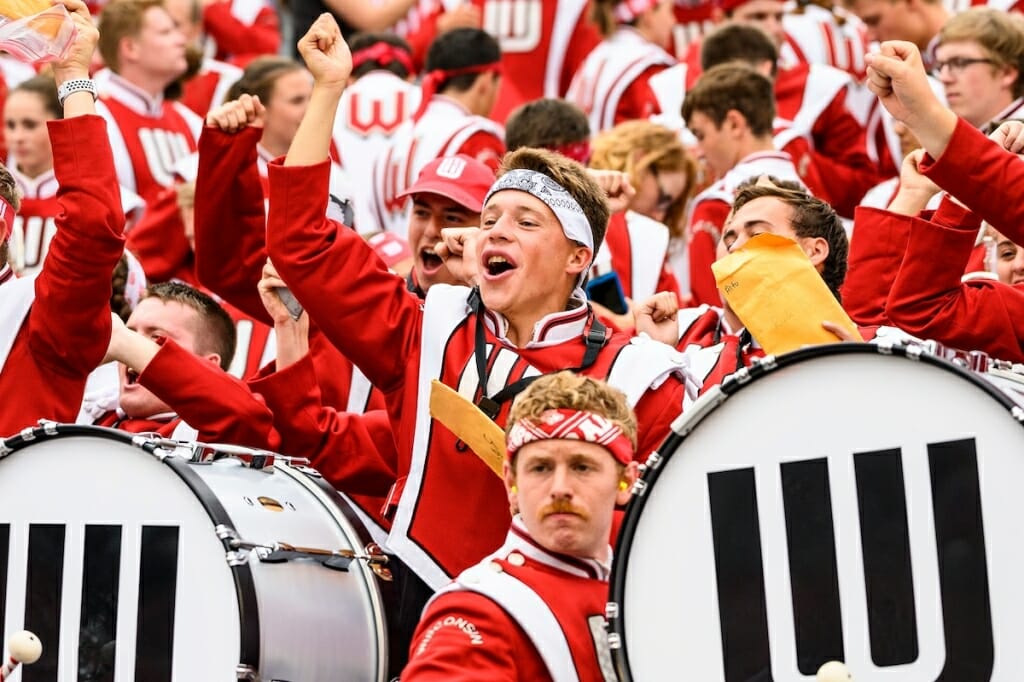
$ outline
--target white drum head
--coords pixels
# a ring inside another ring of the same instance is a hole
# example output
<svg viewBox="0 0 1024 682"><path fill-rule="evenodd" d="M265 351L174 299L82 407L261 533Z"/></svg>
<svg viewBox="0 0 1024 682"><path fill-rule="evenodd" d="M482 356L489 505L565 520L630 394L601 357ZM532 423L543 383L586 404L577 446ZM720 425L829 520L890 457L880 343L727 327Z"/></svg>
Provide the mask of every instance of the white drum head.
<svg viewBox="0 0 1024 682"><path fill-rule="evenodd" d="M172 454L163 462L119 432L87 427L58 426L59 435L41 433L0 461L0 639L24 627L37 632L45 650L41 661L23 670L23 682L86 679L112 679L125 682L201 682L237 679L242 664L264 680L315 681L386 679L387 659L380 596L367 565L357 560L344 571L327 569L319 559L300 557L267 564L254 553L228 551L216 528L225 525L240 539L265 546L277 543L333 551L363 551L353 528L311 477L283 465L260 469L243 467L236 458L196 465Z"/></svg>
<svg viewBox="0 0 1024 682"><path fill-rule="evenodd" d="M621 640L616 659L623 679L645 682L672 678L702 681L813 680L816 669L828 660L845 660L855 680L914 682L994 680L1016 682L1024 665L1024 586L1018 576L1024 557L1018 522L1024 515L1024 429L1010 400L979 379L940 360L883 355L875 346L847 344L806 350L782 357L774 371L752 370L753 381L723 387L731 395L695 422L696 408L676 425L685 436L668 439L660 463L645 474L646 491L630 505L617 550L612 589L611 627Z"/></svg>

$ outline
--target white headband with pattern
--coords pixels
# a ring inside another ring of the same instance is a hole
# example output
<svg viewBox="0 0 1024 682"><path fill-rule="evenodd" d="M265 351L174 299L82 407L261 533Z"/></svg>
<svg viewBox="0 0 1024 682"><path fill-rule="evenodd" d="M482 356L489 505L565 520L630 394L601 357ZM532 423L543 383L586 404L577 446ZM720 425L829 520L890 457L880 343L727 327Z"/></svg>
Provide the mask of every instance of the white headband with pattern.
<svg viewBox="0 0 1024 682"><path fill-rule="evenodd" d="M553 212L559 221L564 233L568 239L583 244L594 252L594 236L590 225L582 208L567 190L552 179L542 173L527 169L515 169L507 172L495 181L484 200L485 207L493 195L504 190L517 190L527 192L545 203Z"/></svg>

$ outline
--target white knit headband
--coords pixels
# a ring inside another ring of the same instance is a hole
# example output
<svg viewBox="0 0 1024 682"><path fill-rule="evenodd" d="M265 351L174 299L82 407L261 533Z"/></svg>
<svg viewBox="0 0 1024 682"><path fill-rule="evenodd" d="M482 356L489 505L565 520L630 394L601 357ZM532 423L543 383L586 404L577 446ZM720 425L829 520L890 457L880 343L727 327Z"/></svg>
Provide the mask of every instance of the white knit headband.
<svg viewBox="0 0 1024 682"><path fill-rule="evenodd" d="M594 236L590 225L580 205L565 188L547 176L539 172L527 169L514 169L505 173L493 184L484 201L485 207L493 195L504 190L517 190L527 192L545 203L552 211L560 223L564 233L568 239L583 244L594 251Z"/></svg>

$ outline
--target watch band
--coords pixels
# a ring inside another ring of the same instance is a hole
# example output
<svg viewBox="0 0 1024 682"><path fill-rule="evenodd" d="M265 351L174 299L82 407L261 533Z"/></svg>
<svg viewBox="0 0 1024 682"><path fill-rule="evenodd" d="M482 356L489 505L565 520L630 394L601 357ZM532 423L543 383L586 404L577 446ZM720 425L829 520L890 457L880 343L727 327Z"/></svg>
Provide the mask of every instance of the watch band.
<svg viewBox="0 0 1024 682"><path fill-rule="evenodd" d="M78 92L86 91L91 93L95 102L97 95L97 90L95 82L91 79L79 78L66 81L59 86L58 91L58 99L61 106L63 106L66 99L72 94Z"/></svg>

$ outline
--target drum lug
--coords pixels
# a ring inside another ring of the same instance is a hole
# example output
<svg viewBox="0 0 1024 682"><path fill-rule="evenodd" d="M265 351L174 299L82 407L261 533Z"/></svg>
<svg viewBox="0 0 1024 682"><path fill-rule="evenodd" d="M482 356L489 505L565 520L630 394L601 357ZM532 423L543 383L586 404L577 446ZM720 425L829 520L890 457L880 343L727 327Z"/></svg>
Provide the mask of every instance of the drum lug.
<svg viewBox="0 0 1024 682"><path fill-rule="evenodd" d="M641 479L637 479L633 485L632 492L635 497L643 497L646 492L648 488L648 483Z"/></svg>
<svg viewBox="0 0 1024 682"><path fill-rule="evenodd" d="M621 649L621 638L619 633L613 632L608 633L607 641L609 649L613 650L617 650Z"/></svg>
<svg viewBox="0 0 1024 682"><path fill-rule="evenodd" d="M232 567L246 565L248 562L250 554L248 550L230 550L225 553L225 558L228 565Z"/></svg>
<svg viewBox="0 0 1024 682"><path fill-rule="evenodd" d="M612 621L618 619L620 611L619 604L616 602L607 602L606 607L605 616L608 621Z"/></svg>
<svg viewBox="0 0 1024 682"><path fill-rule="evenodd" d="M53 420L40 419L38 422L44 433L49 436L54 436L58 434L58 422L52 421Z"/></svg>
<svg viewBox="0 0 1024 682"><path fill-rule="evenodd" d="M371 542L364 547L364 554L367 558L367 562L370 568L375 575L382 580L389 582L393 582L393 575L388 566L389 559L378 544L374 542Z"/></svg>
<svg viewBox="0 0 1024 682"><path fill-rule="evenodd" d="M249 680L255 682L259 682L260 677L256 669L249 665L239 664L236 668L236 680Z"/></svg>

